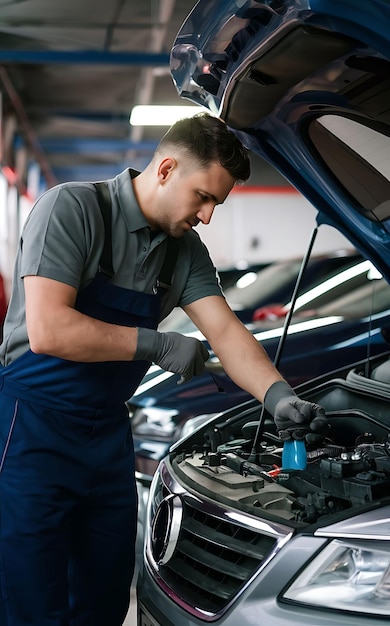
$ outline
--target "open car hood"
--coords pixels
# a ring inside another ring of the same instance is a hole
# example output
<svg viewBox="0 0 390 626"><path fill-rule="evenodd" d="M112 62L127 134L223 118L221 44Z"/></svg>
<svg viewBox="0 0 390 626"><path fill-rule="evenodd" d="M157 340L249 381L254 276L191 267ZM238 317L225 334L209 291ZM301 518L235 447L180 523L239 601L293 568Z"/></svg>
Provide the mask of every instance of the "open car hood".
<svg viewBox="0 0 390 626"><path fill-rule="evenodd" d="M220 116L249 149L263 157L300 191L318 210L317 222L335 226L367 257L390 282L390 0L371 0L357 4L351 0L200 0L181 28L171 52L171 73L179 94Z"/></svg>

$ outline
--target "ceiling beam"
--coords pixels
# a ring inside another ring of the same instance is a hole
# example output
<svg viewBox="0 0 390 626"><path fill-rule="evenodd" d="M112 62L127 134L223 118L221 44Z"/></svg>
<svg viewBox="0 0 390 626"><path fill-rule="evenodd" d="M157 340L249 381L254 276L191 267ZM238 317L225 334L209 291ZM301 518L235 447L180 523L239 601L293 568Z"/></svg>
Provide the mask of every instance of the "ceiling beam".
<svg viewBox="0 0 390 626"><path fill-rule="evenodd" d="M66 137L49 138L41 138L40 143L42 149L47 153L71 153L86 154L90 153L95 154L98 152L125 152L132 149L149 153L154 151L157 146L157 141L132 141L128 139L98 138Z"/></svg>
<svg viewBox="0 0 390 626"><path fill-rule="evenodd" d="M59 50L8 50L2 49L0 52L0 62L35 64L96 64L123 65L160 66L169 66L169 54L157 52L112 52L101 50L73 50L69 51Z"/></svg>
<svg viewBox="0 0 390 626"><path fill-rule="evenodd" d="M136 170L142 171L150 161L150 158L138 158L131 162L131 163L123 161L122 163L112 164L104 163L96 164L92 163L88 164L78 164L75 166L62 166L54 167L53 169L58 180L58 182L75 181L88 181L108 179L116 176L127 167L131 167Z"/></svg>

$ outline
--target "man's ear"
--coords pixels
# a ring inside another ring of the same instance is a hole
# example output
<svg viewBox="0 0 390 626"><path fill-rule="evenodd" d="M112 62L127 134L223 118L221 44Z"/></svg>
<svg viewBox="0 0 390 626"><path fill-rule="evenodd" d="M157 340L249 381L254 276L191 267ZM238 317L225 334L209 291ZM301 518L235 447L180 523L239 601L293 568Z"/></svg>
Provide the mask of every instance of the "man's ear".
<svg viewBox="0 0 390 626"><path fill-rule="evenodd" d="M177 165L176 160L172 157L165 157L160 163L158 169L158 175L161 181L165 181L176 166Z"/></svg>

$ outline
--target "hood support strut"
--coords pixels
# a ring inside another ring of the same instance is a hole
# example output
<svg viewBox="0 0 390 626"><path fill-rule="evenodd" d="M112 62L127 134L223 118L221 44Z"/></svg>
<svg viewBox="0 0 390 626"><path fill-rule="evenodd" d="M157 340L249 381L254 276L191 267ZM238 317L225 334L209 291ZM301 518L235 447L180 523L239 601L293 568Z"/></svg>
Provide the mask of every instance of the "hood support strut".
<svg viewBox="0 0 390 626"><path fill-rule="evenodd" d="M307 250L301 264L299 272L294 288L293 294L291 300L291 305L285 320L282 334L279 341L274 361L274 365L278 369L289 326L294 310L296 301L299 294L301 283L307 267L312 251L318 232L318 225L313 229ZM265 416L264 404L263 402L258 425L256 431L251 452L248 461L252 462L256 462L258 453L259 442L262 440Z"/></svg>

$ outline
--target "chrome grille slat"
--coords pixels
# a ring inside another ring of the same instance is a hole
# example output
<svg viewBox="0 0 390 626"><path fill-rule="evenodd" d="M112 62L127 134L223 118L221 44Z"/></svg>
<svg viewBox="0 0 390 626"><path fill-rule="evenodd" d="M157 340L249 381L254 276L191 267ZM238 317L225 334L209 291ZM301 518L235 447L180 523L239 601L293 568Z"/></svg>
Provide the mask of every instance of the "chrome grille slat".
<svg viewBox="0 0 390 626"><path fill-rule="evenodd" d="M171 565L171 569L174 569L176 575L186 586L189 591L195 587L199 591L210 593L212 593L217 597L225 601L229 599L235 588L231 581L221 573L219 576L220 581L223 585L220 584L211 589L210 586L210 578L207 571L210 568L204 567L197 570L193 568L190 561L184 562L179 558L173 558ZM213 576L213 580L217 580L214 574Z"/></svg>
<svg viewBox="0 0 390 626"><path fill-rule="evenodd" d="M271 552L277 542L275 538L250 528L198 509L189 498L182 497L183 513L179 537L172 558L166 563L159 565L159 575L165 582L186 603L208 612L218 613L230 602L260 566L265 557Z"/></svg>
<svg viewBox="0 0 390 626"><path fill-rule="evenodd" d="M185 557L194 559L197 563L202 563L211 569L221 573L225 573L242 579L244 582L251 573L250 567L245 567L242 563L238 572L235 563L229 563L224 559L213 554L207 553L203 550L199 549L198 551L194 549L194 545L188 540L182 540L178 548Z"/></svg>
<svg viewBox="0 0 390 626"><path fill-rule="evenodd" d="M209 529L209 533L206 538L204 535L204 525L192 518L184 518L182 524L182 529L187 531L191 535L196 536L208 542L211 545L218 546L226 550L230 550L233 552L239 552L247 557L258 558L259 554L257 549L238 539L233 535L215 530ZM243 532L242 528L236 526L236 533ZM226 545L227 536L229 539L229 546Z"/></svg>

